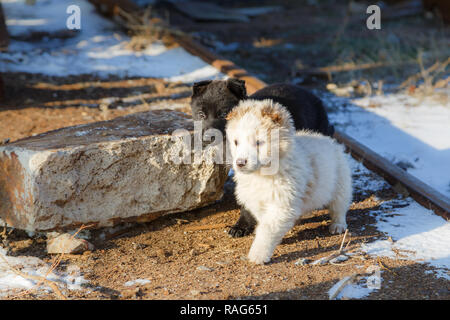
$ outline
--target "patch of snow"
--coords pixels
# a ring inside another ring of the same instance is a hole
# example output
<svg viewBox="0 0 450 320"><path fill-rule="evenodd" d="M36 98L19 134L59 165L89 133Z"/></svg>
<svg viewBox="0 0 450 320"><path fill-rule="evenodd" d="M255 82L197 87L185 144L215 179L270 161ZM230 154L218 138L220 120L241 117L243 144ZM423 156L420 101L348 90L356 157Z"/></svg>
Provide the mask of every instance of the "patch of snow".
<svg viewBox="0 0 450 320"><path fill-rule="evenodd" d="M90 131L77 131L79 132L75 132L75 136L82 136L86 135L90 133Z"/></svg>
<svg viewBox="0 0 450 320"><path fill-rule="evenodd" d="M137 280L132 280L125 283L124 282L124 286L128 286L143 285L150 283L151 281L147 279L135 279Z"/></svg>
<svg viewBox="0 0 450 320"><path fill-rule="evenodd" d="M352 100L325 94L323 96L326 105L331 105L330 120L336 127L394 163L403 163L408 165L408 172L450 198L450 105L444 97L440 100L428 98L421 100L405 94L389 94Z"/></svg>
<svg viewBox="0 0 450 320"><path fill-rule="evenodd" d="M363 277L360 281L356 282L352 282L346 285L338 294L335 299L341 300L342 299L361 299L366 297L376 290L376 288L368 285L367 277ZM336 288L340 287L342 283L346 279L344 278L336 284L330 289L328 293L330 297L335 293Z"/></svg>
<svg viewBox="0 0 450 320"><path fill-rule="evenodd" d="M425 262L441 271L436 274L450 280L448 273L450 269L450 223L421 206L415 202L411 202L403 208L391 208L386 203L382 205L382 211L378 212L375 217L377 221L376 225L377 229L383 232L391 237L393 241L385 240L380 240L360 246L362 250L373 256L386 256L391 258L395 258L413 260L420 262Z"/></svg>
<svg viewBox="0 0 450 320"><path fill-rule="evenodd" d="M97 13L94 6L86 0L81 0L76 2L81 10L81 28L74 37L66 39L50 39L45 37L41 40L29 42L12 40L9 46L8 52L0 53L0 72L20 72L39 73L57 76L88 74L94 74L103 77L110 75L116 75L121 77L134 76L162 78L168 81L179 81L188 83L208 79L222 78L225 76L216 69L199 58L192 55L180 47L169 49L157 41L141 51L134 51L127 47L130 38L125 34L113 23ZM24 1L10 0L3 5L7 21L8 31L14 36L26 35L32 32L46 32L51 33L66 30L66 20L69 16L65 9L74 2L70 0L49 0L37 1L35 5L26 5Z"/></svg>
<svg viewBox="0 0 450 320"><path fill-rule="evenodd" d="M13 272L5 262L0 257L0 297L21 292L35 287L38 283L38 281L25 278ZM44 277L50 268L50 265L40 259L35 257L21 256L16 257L6 256L6 250L0 247L0 255L5 258L10 266L15 268L26 274ZM81 290L84 283L85 284L89 282L83 278L78 267L76 266L68 266L66 272L62 273L54 271L50 273L46 276L47 279L56 282L70 290ZM45 290L51 290L50 288L42 284L38 289Z"/></svg>
<svg viewBox="0 0 450 320"><path fill-rule="evenodd" d="M402 199L398 198L383 201L379 208L370 213L376 220L375 227L393 240L380 239L370 243L362 244L361 250L372 256L383 256L387 257L412 260L432 266L436 276L450 280L450 223L441 217L436 215L432 211L421 206L411 198ZM353 186L364 190L366 182L368 190L372 191L387 188L388 184L381 177L377 177L361 164L350 157L349 159L354 176Z"/></svg>

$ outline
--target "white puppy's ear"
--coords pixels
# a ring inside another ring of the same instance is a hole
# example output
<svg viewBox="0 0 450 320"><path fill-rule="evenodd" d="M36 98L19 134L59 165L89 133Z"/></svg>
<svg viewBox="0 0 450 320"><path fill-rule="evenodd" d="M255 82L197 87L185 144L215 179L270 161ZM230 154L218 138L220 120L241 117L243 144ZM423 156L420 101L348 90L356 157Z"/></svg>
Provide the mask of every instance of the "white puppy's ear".
<svg viewBox="0 0 450 320"><path fill-rule="evenodd" d="M285 114L279 108L275 108L271 105L267 105L269 106L266 106L261 109L261 113L262 117L268 118L275 124L281 126L285 125L285 123L287 119L285 119Z"/></svg>

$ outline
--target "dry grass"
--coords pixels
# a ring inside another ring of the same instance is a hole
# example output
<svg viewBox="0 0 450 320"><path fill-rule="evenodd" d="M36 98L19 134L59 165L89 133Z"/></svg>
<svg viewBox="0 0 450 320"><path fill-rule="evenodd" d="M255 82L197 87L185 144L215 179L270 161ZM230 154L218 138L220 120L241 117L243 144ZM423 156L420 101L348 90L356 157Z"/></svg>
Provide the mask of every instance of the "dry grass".
<svg viewBox="0 0 450 320"><path fill-rule="evenodd" d="M167 22L153 14L151 6L140 12L134 13L128 13L118 7L118 15L121 19L121 23L128 31L131 37L128 47L134 50L139 51L143 50L149 45L157 41L162 41L168 48L176 46L176 43L173 38L173 35L180 32L169 28Z"/></svg>
<svg viewBox="0 0 450 320"><path fill-rule="evenodd" d="M428 68L424 67L423 57L423 53L420 52L417 59L418 64L420 68L420 72L411 76L402 83L399 87L401 89L406 89L410 93L419 94L423 96L426 96L434 93L436 89L448 88L448 85L450 77L445 78L441 78L442 75L445 74L447 68L450 63L450 57L443 61L438 61Z"/></svg>

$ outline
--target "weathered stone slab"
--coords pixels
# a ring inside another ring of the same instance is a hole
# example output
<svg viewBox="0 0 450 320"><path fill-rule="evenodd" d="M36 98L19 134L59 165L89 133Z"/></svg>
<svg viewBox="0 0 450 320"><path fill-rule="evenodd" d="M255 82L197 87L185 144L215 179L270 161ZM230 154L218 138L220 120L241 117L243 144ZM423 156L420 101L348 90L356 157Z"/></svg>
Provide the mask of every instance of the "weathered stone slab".
<svg viewBox="0 0 450 320"><path fill-rule="evenodd" d="M30 231L43 231L74 228L82 224L94 223L97 227L114 225L122 221L150 221L164 214L189 210L210 204L221 198L224 183L227 178L227 168L210 160L216 156L217 147L203 148L199 164L178 164L173 160L185 143L183 139L174 139L171 133L178 129L187 129L192 137L193 122L187 114L166 110L156 110L131 115L107 121L65 128L28 138L0 147L0 218L10 226Z"/></svg>

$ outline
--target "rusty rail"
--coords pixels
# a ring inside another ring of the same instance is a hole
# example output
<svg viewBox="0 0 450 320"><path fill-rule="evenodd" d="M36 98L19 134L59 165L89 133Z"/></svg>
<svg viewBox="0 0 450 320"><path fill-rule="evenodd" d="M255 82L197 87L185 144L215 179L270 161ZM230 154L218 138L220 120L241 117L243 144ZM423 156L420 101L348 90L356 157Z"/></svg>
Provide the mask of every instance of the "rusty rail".
<svg viewBox="0 0 450 320"><path fill-rule="evenodd" d="M394 186L403 186L412 198L423 206L431 210L436 214L450 221L450 199L436 190L390 162L386 159L339 130L335 130L335 139L346 146L353 158L361 162L370 170L380 175L389 183ZM183 36L174 33L174 37L178 44L190 53L200 58L207 63L212 65L228 76L238 78L246 81L247 89L250 94L268 85L259 79L251 75L244 69L237 66L232 62L219 56L194 40L189 35ZM124 10L128 8L132 7L133 3L128 0L89 0L92 2L101 2L102 5L111 4L107 12L114 12L114 7L123 4L128 3Z"/></svg>

